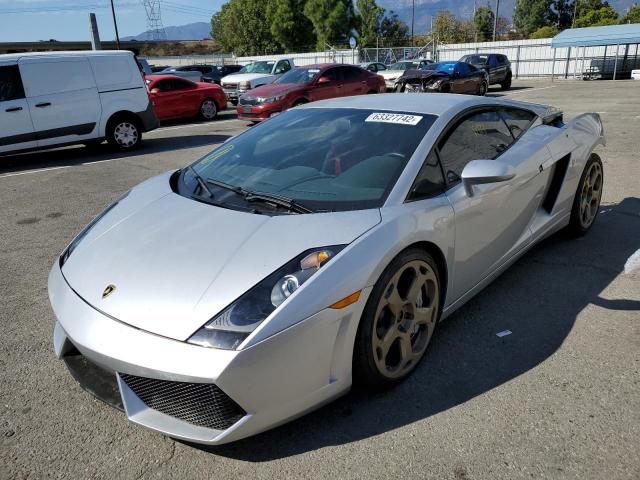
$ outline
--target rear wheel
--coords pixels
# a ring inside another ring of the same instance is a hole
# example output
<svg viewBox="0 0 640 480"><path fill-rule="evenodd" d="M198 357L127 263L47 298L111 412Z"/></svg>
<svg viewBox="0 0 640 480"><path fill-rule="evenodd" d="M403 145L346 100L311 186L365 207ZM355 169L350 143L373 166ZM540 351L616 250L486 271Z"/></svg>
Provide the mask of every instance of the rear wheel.
<svg viewBox="0 0 640 480"><path fill-rule="evenodd" d="M501 88L502 90L506 90L510 89L512 81L512 77L511 73L508 73L507 76L503 82L501 82Z"/></svg>
<svg viewBox="0 0 640 480"><path fill-rule="evenodd" d="M599 210L602 192L603 182L603 169L600 157L596 154L591 154L582 174L574 199L570 220L569 229L573 234L581 236L587 233L595 221Z"/></svg>
<svg viewBox="0 0 640 480"><path fill-rule="evenodd" d="M202 103L199 110L199 114L202 119L207 120L213 120L217 116L218 110L216 103L213 99L205 99Z"/></svg>
<svg viewBox="0 0 640 480"><path fill-rule="evenodd" d="M478 86L477 95L481 96L485 96L487 92L488 88L486 82L483 82Z"/></svg>
<svg viewBox="0 0 640 480"><path fill-rule="evenodd" d="M107 126L107 140L110 145L120 150L131 150L139 147L142 138L141 131L138 120L129 115L124 115L113 118Z"/></svg>
<svg viewBox="0 0 640 480"><path fill-rule="evenodd" d="M440 278L436 263L428 253L419 248L411 248L402 253L391 262L376 283L365 307L357 333L353 361L354 381L375 388L383 388L399 382L409 375L415 368L424 355L440 315Z"/></svg>

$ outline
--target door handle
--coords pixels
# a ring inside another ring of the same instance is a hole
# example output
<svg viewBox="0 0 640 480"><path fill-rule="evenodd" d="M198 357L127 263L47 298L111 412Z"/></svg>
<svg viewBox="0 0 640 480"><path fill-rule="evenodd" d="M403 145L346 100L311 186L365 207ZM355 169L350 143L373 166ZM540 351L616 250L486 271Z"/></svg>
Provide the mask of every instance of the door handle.
<svg viewBox="0 0 640 480"><path fill-rule="evenodd" d="M20 111L24 108L20 107L10 107L5 110L5 112L13 112Z"/></svg>
<svg viewBox="0 0 640 480"><path fill-rule="evenodd" d="M43 108L46 107L51 106L51 103L49 102L43 102L45 103L40 103L35 105L35 107L39 108Z"/></svg>

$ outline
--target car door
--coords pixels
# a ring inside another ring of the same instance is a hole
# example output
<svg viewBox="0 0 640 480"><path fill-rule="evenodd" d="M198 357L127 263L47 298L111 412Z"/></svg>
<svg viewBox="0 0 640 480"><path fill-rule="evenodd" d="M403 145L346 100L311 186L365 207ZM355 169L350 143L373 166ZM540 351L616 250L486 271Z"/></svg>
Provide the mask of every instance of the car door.
<svg viewBox="0 0 640 480"><path fill-rule="evenodd" d="M500 81L499 72L499 67L496 54L491 54L488 58L488 63L489 81L491 85Z"/></svg>
<svg viewBox="0 0 640 480"><path fill-rule="evenodd" d="M20 59L18 64L23 81L35 133L39 147L79 141L96 137L102 108L92 69L87 58L70 56L63 58L50 58L24 57Z"/></svg>
<svg viewBox="0 0 640 480"><path fill-rule="evenodd" d="M367 92L367 83L364 71L358 67L352 66L344 66L340 67L342 70L344 84L343 91L343 96L359 95Z"/></svg>
<svg viewBox="0 0 640 480"><path fill-rule="evenodd" d="M31 120L28 103L26 99L20 72L17 64L0 64L0 152L33 148L37 146L33 124Z"/></svg>
<svg viewBox="0 0 640 480"><path fill-rule="evenodd" d="M469 88L468 83L469 81L468 76L463 75L463 71L467 71L463 68L467 65L464 63L457 63L455 66L451 75L451 92L454 93L462 93L460 94L468 93Z"/></svg>
<svg viewBox="0 0 640 480"><path fill-rule="evenodd" d="M321 100L343 96L343 91L342 72L340 67L331 67L323 72L316 81L312 92L313 100ZM319 81L322 77L328 79L328 83L322 83Z"/></svg>
<svg viewBox="0 0 640 480"><path fill-rule="evenodd" d="M154 109L157 116L160 120L171 118L178 116L176 97L172 91L172 82L169 78L168 79L160 80L153 84L151 90L151 97L153 101Z"/></svg>
<svg viewBox="0 0 640 480"><path fill-rule="evenodd" d="M447 195L455 213L455 246L454 285L453 298L457 299L467 292L530 242L531 238L530 226L545 186L539 177L539 167L548 157L548 151L544 144L534 144L516 141L497 110L489 107L481 109L475 109L454 122L437 144L437 151L444 170L448 186ZM469 196L461 180L462 171L469 162L483 159L492 160L508 165L514 175L510 180L473 186L473 196Z"/></svg>

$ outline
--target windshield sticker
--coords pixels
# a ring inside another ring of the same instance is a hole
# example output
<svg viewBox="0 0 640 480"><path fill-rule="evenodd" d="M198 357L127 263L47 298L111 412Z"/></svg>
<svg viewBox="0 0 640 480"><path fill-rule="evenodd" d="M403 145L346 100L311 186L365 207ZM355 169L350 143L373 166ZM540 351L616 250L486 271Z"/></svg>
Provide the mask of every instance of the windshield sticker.
<svg viewBox="0 0 640 480"><path fill-rule="evenodd" d="M215 151L210 155L202 160L200 163L204 165L208 165L233 150L234 146L233 145L229 145L225 147L223 147Z"/></svg>
<svg viewBox="0 0 640 480"><path fill-rule="evenodd" d="M415 126L422 120L423 116L412 115L392 113L371 113L365 120L365 122L376 122L407 125Z"/></svg>

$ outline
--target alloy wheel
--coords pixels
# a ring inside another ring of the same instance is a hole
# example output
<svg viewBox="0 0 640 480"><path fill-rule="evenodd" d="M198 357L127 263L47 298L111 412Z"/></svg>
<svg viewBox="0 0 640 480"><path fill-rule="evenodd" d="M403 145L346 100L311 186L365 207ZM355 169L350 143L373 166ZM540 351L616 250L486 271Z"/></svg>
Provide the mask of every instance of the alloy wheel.
<svg viewBox="0 0 640 480"><path fill-rule="evenodd" d="M202 104L200 109L202 117L208 120L214 119L217 113L217 109L214 100L205 100Z"/></svg>
<svg viewBox="0 0 640 480"><path fill-rule="evenodd" d="M592 162L584 178L580 195L579 219L583 228L588 228L593 222L599 209L602 192L602 183L603 178L601 165L597 162Z"/></svg>
<svg viewBox="0 0 640 480"><path fill-rule="evenodd" d="M372 337L373 356L377 368L383 376L392 379L401 377L414 368L424 353L434 331L438 313L440 295L437 277L431 266L423 260L414 260L401 267L393 276L385 288L377 307L374 322L374 331Z"/></svg>
<svg viewBox="0 0 640 480"><path fill-rule="evenodd" d="M122 147L127 148L134 146L137 143L139 134L136 126L129 122L125 121L116 125L114 131L113 136L117 144Z"/></svg>

